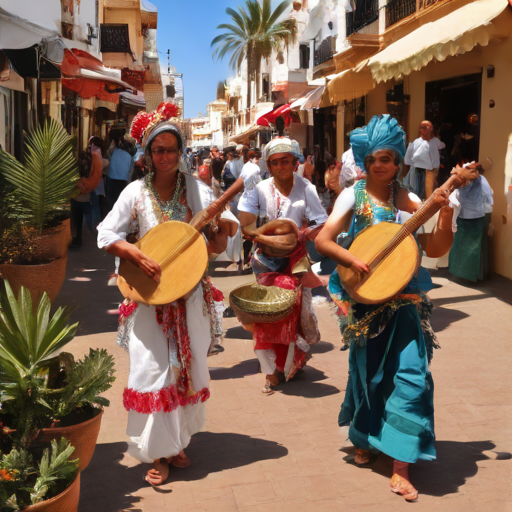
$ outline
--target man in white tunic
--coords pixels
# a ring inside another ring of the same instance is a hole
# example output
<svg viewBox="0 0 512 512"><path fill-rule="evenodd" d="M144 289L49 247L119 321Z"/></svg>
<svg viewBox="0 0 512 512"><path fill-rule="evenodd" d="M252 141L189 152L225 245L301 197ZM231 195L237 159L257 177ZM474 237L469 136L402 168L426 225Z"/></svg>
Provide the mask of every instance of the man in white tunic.
<svg viewBox="0 0 512 512"><path fill-rule="evenodd" d="M264 231L266 223L277 221L267 226L278 226L278 230L289 233L296 232L298 241L293 248L284 252L260 242L252 262L259 284L290 289L300 287L298 304L292 313L284 320L270 324L254 324L253 329L256 355L267 378L263 393L272 393L272 387L278 384L278 374L283 373L287 381L307 363L310 345L319 341L320 337L312 304L311 288L321 284L310 271L295 273L299 264L308 266L305 242L313 238L317 227L323 225L328 216L321 204L315 188L310 182L294 173L300 153L299 144L285 137L278 137L268 144L265 151L267 161L272 177L261 182L252 189L246 189L238 205L240 223L246 234L254 233L257 222ZM247 176L241 175L247 182Z"/></svg>

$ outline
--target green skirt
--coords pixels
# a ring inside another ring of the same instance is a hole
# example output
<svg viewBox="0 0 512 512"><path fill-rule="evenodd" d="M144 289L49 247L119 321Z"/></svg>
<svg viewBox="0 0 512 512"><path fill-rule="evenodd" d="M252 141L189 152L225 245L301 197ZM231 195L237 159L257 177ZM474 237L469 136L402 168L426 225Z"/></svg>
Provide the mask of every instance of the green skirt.
<svg viewBox="0 0 512 512"><path fill-rule="evenodd" d="M490 213L484 217L473 219L467 219L457 218L457 229L449 256L449 270L452 275L475 282L486 278L488 273L488 238L487 234L490 221Z"/></svg>

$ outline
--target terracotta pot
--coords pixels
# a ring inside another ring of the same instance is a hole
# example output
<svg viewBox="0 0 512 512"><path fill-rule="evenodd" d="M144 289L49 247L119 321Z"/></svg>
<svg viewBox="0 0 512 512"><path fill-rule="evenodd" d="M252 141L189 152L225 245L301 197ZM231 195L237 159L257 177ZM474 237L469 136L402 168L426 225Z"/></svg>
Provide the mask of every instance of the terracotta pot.
<svg viewBox="0 0 512 512"><path fill-rule="evenodd" d="M79 472L73 483L60 494L50 499L27 507L22 510L25 512L76 512L78 508L80 493L80 472Z"/></svg>
<svg viewBox="0 0 512 512"><path fill-rule="evenodd" d="M65 278L67 255L49 263L37 265L28 265L0 264L0 274L3 279L8 281L16 296L22 286L29 289L32 295L32 302L36 308L45 290L48 295L52 303L55 299L61 290Z"/></svg>
<svg viewBox="0 0 512 512"><path fill-rule="evenodd" d="M94 452L98 435L100 430L101 422L103 411L96 408L97 414L91 419L75 425L65 427L47 428L41 429L36 441L46 442L63 437L67 438L75 449L72 458L79 458L79 465L80 471L85 470L89 464Z"/></svg>
<svg viewBox="0 0 512 512"><path fill-rule="evenodd" d="M48 230L34 239L34 252L37 256L38 260L43 261L50 261L65 256L68 250L68 246L71 240L70 219L67 219L61 223L58 227Z"/></svg>

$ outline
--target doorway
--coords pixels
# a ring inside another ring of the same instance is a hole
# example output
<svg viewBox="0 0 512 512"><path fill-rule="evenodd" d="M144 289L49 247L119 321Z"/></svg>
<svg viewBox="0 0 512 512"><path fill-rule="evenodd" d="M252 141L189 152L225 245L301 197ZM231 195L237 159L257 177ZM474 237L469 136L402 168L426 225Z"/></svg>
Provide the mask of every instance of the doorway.
<svg viewBox="0 0 512 512"><path fill-rule="evenodd" d="M435 132L446 146L442 152L440 178L447 178L452 168L457 164L469 161L478 161L480 130L480 115L482 72L439 81L426 82L426 94L425 117L433 123Z"/></svg>

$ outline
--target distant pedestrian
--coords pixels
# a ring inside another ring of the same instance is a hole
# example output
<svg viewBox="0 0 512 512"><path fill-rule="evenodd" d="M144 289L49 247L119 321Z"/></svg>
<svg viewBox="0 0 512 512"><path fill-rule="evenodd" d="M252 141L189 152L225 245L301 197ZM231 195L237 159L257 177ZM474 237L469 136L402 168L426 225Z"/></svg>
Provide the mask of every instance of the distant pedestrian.
<svg viewBox="0 0 512 512"><path fill-rule="evenodd" d="M130 153L130 147L129 142L125 141L124 136L118 136L117 133L113 140L114 145L109 154L109 170L107 180L107 201L109 210L111 210L122 191L127 185L132 161L132 156Z"/></svg>
<svg viewBox="0 0 512 512"><path fill-rule="evenodd" d="M420 137L409 144L405 155L402 175L405 179L412 165L415 170L415 176L410 176L411 184L411 189L422 200L426 199L431 196L436 185L437 175L440 164L440 150L444 148L445 144L435 137L432 122L425 120L420 123Z"/></svg>

